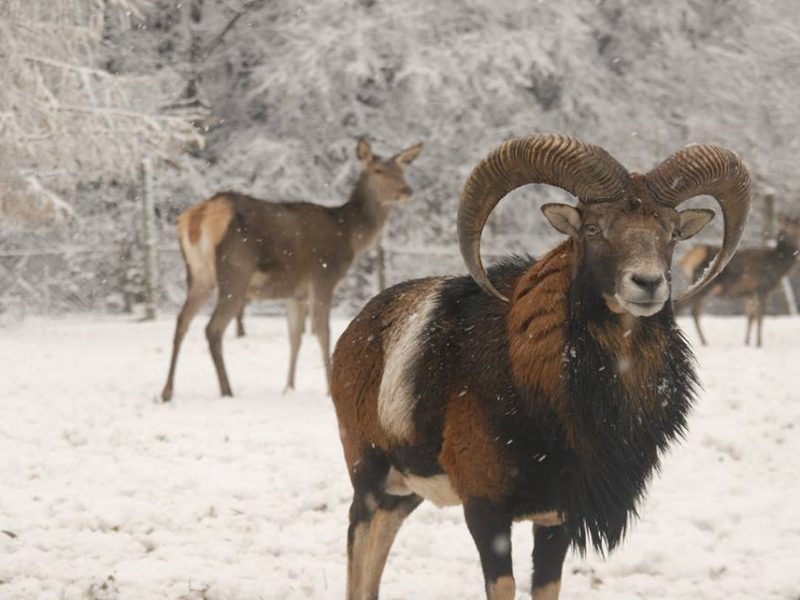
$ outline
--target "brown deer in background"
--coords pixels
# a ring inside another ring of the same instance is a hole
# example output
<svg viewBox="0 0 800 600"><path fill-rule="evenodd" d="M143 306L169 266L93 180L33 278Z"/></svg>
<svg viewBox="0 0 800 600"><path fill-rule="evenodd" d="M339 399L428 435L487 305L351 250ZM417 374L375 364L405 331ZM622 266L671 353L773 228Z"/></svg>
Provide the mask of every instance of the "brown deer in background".
<svg viewBox="0 0 800 600"><path fill-rule="evenodd" d="M286 389L293 389L297 357L307 315L311 314L311 330L320 344L330 390L330 347L329 317L334 291L356 258L377 239L393 207L411 199L412 191L404 179L404 170L420 153L423 144L415 145L386 160L374 155L368 142L362 139L358 143L356 153L362 164L362 172L348 201L341 206L329 207L307 202L273 203L232 192L220 193L189 208L178 219L177 232L187 271L187 298L178 316L169 371L162 398L165 402L171 400L177 359L181 344L192 319L209 298L214 288L218 288L217 304L205 330L223 396L233 395L222 356L222 336L227 326L251 298L286 299L290 344L290 358Z"/></svg>
<svg viewBox="0 0 800 600"><path fill-rule="evenodd" d="M761 348L763 318L769 296L797 262L800 251L800 219L781 216L779 220L779 232L774 246L749 248L739 250L713 284L688 300L683 306L689 305L700 340L703 345L707 344L701 329L699 320L704 300L712 295L727 298L746 298L748 322L745 344L749 344L752 325L757 324L756 346ZM697 280L711 263L719 250L718 246L702 244L693 247L684 255L679 264L683 272L693 281Z"/></svg>

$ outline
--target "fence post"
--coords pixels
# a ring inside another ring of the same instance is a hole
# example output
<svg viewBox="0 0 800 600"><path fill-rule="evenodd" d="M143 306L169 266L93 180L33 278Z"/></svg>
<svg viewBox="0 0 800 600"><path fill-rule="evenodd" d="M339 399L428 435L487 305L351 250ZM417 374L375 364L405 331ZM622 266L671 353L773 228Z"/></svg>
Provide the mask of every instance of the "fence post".
<svg viewBox="0 0 800 600"><path fill-rule="evenodd" d="M762 233L762 238L764 243L767 243L774 239L775 235L775 223L774 200L774 194L769 193L764 196L763 208Z"/></svg>
<svg viewBox="0 0 800 600"><path fill-rule="evenodd" d="M793 288L790 280L788 276L784 276L782 279L782 287L785 297L790 315L794 316L798 315L798 308Z"/></svg>
<svg viewBox="0 0 800 600"><path fill-rule="evenodd" d="M152 187L152 163L146 158L141 161L140 174L140 193L142 213L142 238L144 277L143 286L145 310L144 315L144 320L154 320L156 315L156 291L158 287L158 280L154 199Z"/></svg>
<svg viewBox="0 0 800 600"><path fill-rule="evenodd" d="M382 292L386 287L385 258L385 254L383 245L381 241L379 241L376 247L375 264L375 268L377 279L378 293Z"/></svg>

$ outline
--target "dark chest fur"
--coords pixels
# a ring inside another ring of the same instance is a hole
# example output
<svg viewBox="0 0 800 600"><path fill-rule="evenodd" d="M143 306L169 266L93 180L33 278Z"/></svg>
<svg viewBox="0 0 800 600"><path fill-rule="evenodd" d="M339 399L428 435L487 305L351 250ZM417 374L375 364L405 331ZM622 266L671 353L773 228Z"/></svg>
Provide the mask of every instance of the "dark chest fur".
<svg viewBox="0 0 800 600"><path fill-rule="evenodd" d="M487 424L507 460L496 468L509 470L512 481L505 500L508 510L517 517L555 509L564 515L574 546L582 551L590 544L601 551L615 547L622 538L648 482L659 465L659 453L683 433L696 384L690 349L674 322L670 305L651 318L637 320L632 347L637 348L659 341L659 364L650 364L645 380L633 379L636 385L626 385L625 370L637 367L635 355L632 362L609 351L601 333L618 324L619 317L609 312L598 297L576 292L583 287L573 284L569 294L569 316L565 327L560 382L562 399L544 398L542 390L515 387L508 363L507 306L486 295L468 278L456 278L446 283L438 311L426 332L416 386L418 406L416 421L419 444L398 451L408 459L407 466L431 475L438 470L435 461L440 446L446 398L457 397L459 390L467 390L482 399ZM491 276L503 293L508 293L531 261L519 259L494 268ZM564 403L558 412L551 407L558 402Z"/></svg>

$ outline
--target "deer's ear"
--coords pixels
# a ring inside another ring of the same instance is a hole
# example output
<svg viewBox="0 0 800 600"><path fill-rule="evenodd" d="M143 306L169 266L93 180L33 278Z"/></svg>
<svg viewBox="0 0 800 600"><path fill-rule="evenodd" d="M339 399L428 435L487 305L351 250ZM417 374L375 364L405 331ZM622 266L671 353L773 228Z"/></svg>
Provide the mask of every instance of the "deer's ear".
<svg viewBox="0 0 800 600"><path fill-rule="evenodd" d="M557 203L548 203L541 207L542 212L552 226L558 231L566 235L576 236L581 226L582 221L580 213L577 209L570 205Z"/></svg>
<svg viewBox="0 0 800 600"><path fill-rule="evenodd" d="M373 158L373 155L370 143L364 138L360 138L357 143L356 154L361 163L365 166L372 162Z"/></svg>
<svg viewBox="0 0 800 600"><path fill-rule="evenodd" d="M678 234L677 239L682 241L690 238L698 233L713 219L715 215L714 211L707 209L688 209L679 212L680 221L678 229Z"/></svg>
<svg viewBox="0 0 800 600"><path fill-rule="evenodd" d="M423 147L423 143L418 143L402 151L393 157L393 159L400 167L404 168L414 161L420 153Z"/></svg>

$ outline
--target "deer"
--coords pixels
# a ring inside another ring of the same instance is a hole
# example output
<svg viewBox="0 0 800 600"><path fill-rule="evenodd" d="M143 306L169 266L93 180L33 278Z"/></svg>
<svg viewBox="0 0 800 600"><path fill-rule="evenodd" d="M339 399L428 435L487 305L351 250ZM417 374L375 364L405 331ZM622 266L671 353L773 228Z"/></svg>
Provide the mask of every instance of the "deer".
<svg viewBox="0 0 800 600"><path fill-rule="evenodd" d="M781 215L779 219L779 231L774 245L740 249L714 283L679 307L691 306L691 313L702 346L708 344L700 326L700 316L703 304L707 298L715 296L733 299L746 298L746 313L748 318L745 344L750 345L752 327L756 323L756 347L762 347L763 319L769 297L796 264L800 253L800 218ZM707 244L694 245L682 258L679 264L685 275L693 281L697 280L719 252L719 247Z"/></svg>
<svg viewBox="0 0 800 600"><path fill-rule="evenodd" d="M318 340L321 349L329 394L331 377L330 344L330 313L335 290L357 257L376 242L393 209L410 201L413 193L405 179L405 170L422 151L422 143L415 144L386 159L374 154L369 142L362 138L357 142L356 153L362 169L348 200L342 205L330 207L308 202L268 202L235 192L221 192L192 206L180 215L177 222L177 234L187 273L187 297L177 317L168 376L160 398L166 403L172 399L177 360L182 342L193 319L217 287L217 302L206 328L206 336L223 397L233 395L222 354L222 337L229 322L241 312L248 301L254 299L285 299L288 324L290 355L285 391L294 389L297 359L306 322L310 315L311 332Z"/></svg>

